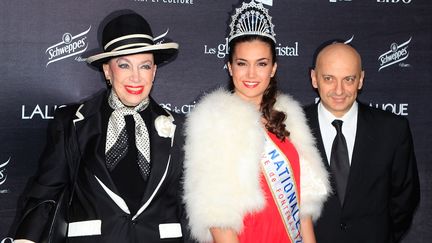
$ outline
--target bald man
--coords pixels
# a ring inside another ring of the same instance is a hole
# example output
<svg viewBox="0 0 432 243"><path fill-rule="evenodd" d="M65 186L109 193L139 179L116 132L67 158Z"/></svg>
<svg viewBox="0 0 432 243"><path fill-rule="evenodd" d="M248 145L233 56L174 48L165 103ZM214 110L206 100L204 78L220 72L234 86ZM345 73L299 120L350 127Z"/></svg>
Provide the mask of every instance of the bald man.
<svg viewBox="0 0 432 243"><path fill-rule="evenodd" d="M358 92L362 89L365 75L362 69L361 58L358 52L352 46L342 43L332 43L323 47L318 53L315 60L315 66L310 72L312 85L317 91L320 97L320 102L305 108L306 115L310 126L317 140L317 144L330 175L333 191L332 195L325 204L321 217L316 223L315 232L318 243L324 242L335 243L377 243L398 242L408 229L412 221L414 211L418 204L420 198L419 181L411 133L407 119L388 112L372 108L357 101Z"/></svg>

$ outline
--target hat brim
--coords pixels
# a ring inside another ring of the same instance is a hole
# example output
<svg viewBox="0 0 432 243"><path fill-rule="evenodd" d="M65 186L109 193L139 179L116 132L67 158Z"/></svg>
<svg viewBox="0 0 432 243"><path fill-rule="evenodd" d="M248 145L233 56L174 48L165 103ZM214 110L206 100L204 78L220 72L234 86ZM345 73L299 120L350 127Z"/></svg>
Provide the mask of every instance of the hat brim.
<svg viewBox="0 0 432 243"><path fill-rule="evenodd" d="M86 60L87 63L95 67L100 68L104 64L108 62L111 58L122 56L143 53L154 53L154 61L156 65L158 65L169 61L173 57L177 54L179 45L176 43L172 42L170 43L166 43L158 44L142 47L126 49L121 50L117 51L105 52L87 57Z"/></svg>

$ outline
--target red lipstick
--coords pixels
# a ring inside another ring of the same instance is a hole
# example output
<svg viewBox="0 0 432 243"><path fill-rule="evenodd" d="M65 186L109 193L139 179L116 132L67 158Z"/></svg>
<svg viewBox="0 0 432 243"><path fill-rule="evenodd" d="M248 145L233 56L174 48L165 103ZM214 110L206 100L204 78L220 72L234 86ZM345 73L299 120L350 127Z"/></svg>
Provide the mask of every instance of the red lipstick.
<svg viewBox="0 0 432 243"><path fill-rule="evenodd" d="M127 92L134 95L138 95L142 93L144 89L144 86L135 86L127 85L125 86L124 86Z"/></svg>

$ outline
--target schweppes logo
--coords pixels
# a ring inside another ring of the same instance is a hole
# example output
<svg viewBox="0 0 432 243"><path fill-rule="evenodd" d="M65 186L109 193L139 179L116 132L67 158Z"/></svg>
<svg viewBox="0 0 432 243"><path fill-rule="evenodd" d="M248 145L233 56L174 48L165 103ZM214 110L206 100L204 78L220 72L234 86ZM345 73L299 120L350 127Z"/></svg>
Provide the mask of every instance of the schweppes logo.
<svg viewBox="0 0 432 243"><path fill-rule="evenodd" d="M80 54L87 50L88 45L87 38L86 34L91 30L91 25L88 29L83 32L73 36L72 34L68 33L64 33L62 37L62 41L51 46L47 48L45 52L48 56L48 61L46 65L47 66L50 64L64 59L70 57Z"/></svg>
<svg viewBox="0 0 432 243"><path fill-rule="evenodd" d="M401 44L393 43L390 46L390 50L379 56L378 60L380 61L380 66L378 70L379 71L382 69L400 62L408 58L409 55L408 46L412 38L411 36L408 40Z"/></svg>

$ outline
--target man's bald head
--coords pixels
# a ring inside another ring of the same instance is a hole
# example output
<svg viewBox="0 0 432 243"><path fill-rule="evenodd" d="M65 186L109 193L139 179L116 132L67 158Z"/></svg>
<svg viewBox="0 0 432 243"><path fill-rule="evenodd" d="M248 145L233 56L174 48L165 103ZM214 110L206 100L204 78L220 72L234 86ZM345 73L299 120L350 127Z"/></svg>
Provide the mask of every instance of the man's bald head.
<svg viewBox="0 0 432 243"><path fill-rule="evenodd" d="M337 117L341 117L349 110L356 99L358 91L362 88L363 83L364 73L362 70L361 58L359 54L352 46L342 43L332 43L320 50L316 57L315 64L315 68L311 72L311 78L313 87L317 89L320 96L321 102L324 107Z"/></svg>
<svg viewBox="0 0 432 243"><path fill-rule="evenodd" d="M362 63L360 54L359 54L355 48L348 44L342 43L336 42L338 43L332 43L327 45L321 49L318 53L316 57L315 64L315 69L318 64L323 61L320 59L325 59L335 57L340 57L345 59L349 59L353 61L358 64L358 68L362 71Z"/></svg>

